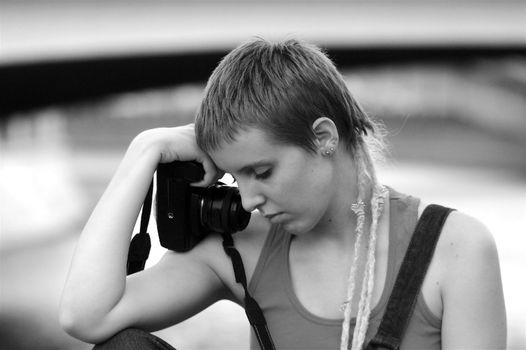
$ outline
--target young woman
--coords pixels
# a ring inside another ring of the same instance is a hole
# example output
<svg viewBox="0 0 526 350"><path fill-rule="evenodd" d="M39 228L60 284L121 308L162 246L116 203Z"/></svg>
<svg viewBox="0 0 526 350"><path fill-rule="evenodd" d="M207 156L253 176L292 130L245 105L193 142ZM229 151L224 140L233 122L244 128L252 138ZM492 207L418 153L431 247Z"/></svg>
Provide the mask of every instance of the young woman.
<svg viewBox="0 0 526 350"><path fill-rule="evenodd" d="M332 62L316 47L295 40L273 43L258 39L239 46L223 59L210 78L194 125L144 131L132 141L117 171L82 232L63 294L60 322L71 335L91 343L105 343L99 348L113 348L119 343L148 341L152 348L169 348L160 340L134 331L115 334L130 328L155 331L180 322L219 300L228 299L244 305L244 290L235 280L231 261L224 253L220 237L211 235L187 253L168 252L157 265L127 278L125 269L130 236L157 164L180 160L196 160L202 163L206 173L199 186L209 185L225 172L232 174L237 181L244 209L253 212L248 228L233 237L243 259L251 293L261 306L277 349L362 349L375 334L418 219L426 205L416 198L399 193L378 183L372 158L372 145L378 144L377 128L354 100ZM491 233L477 220L455 211L447 218L402 341L401 349L504 349L506 344L506 319L497 252ZM257 348L256 340L252 340L251 348Z"/></svg>

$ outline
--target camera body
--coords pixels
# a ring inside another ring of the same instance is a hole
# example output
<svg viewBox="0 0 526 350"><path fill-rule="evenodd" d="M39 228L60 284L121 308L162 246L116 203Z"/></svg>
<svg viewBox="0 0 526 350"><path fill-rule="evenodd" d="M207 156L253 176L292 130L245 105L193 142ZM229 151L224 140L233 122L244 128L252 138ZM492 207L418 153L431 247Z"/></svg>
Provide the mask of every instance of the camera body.
<svg viewBox="0 0 526 350"><path fill-rule="evenodd" d="M227 186L218 182L206 188L191 186L190 184L201 180L204 175L204 169L200 163L192 161L184 162L177 161L166 164L159 164L157 171L156 216L160 244L164 247L171 250L182 252L190 250L211 232L222 233L234 233L244 229L248 224L251 214L243 209L238 188Z"/></svg>

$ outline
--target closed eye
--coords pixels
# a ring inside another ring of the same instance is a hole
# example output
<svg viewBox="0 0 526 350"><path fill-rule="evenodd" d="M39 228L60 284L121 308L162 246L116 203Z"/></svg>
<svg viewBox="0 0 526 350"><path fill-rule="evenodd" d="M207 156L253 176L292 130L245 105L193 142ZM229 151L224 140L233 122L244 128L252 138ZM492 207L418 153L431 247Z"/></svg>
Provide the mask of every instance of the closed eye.
<svg viewBox="0 0 526 350"><path fill-rule="evenodd" d="M265 171L260 173L254 172L255 176L256 179L263 180L268 178L272 175L272 171L273 170L269 169Z"/></svg>

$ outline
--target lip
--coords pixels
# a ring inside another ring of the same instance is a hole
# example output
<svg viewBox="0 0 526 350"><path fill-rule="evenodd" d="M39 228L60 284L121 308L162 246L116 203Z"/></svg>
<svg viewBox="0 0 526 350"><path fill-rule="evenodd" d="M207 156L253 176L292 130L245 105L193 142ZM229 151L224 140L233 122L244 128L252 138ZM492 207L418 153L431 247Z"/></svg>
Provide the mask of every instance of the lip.
<svg viewBox="0 0 526 350"><path fill-rule="evenodd" d="M268 219L270 222L275 223L278 219L282 213L277 213L273 214L268 214L263 216Z"/></svg>

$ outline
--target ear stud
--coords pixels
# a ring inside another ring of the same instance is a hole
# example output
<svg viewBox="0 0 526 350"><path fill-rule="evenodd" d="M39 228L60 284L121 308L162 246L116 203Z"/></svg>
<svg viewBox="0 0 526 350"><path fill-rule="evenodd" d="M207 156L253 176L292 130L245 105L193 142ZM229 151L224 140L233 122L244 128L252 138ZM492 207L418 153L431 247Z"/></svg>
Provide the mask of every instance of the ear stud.
<svg viewBox="0 0 526 350"><path fill-rule="evenodd" d="M335 149L334 147L330 147L330 148L323 151L323 155L328 157L333 155L334 151L335 153Z"/></svg>

